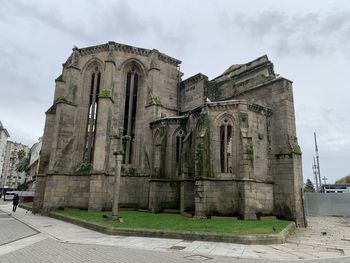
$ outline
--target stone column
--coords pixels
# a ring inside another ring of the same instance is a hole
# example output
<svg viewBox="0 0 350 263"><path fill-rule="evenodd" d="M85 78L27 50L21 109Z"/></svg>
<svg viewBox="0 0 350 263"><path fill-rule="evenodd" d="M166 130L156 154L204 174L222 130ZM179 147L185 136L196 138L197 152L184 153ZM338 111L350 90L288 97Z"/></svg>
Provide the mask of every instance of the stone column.
<svg viewBox="0 0 350 263"><path fill-rule="evenodd" d="M95 138L94 149L93 170L97 172L104 172L108 171L108 163L110 150L109 147L110 143L111 125L111 111L113 107L114 103L112 93L113 95L113 75L115 71L115 65L112 51L112 47L110 47L110 52L108 58L105 62L105 70L103 76L103 81L100 87L100 92L98 95L98 112L96 129Z"/></svg>
<svg viewBox="0 0 350 263"><path fill-rule="evenodd" d="M123 136L123 128L119 128L119 133L116 137L118 141L118 146L116 152L114 153L115 157L116 165L115 174L114 191L113 196L112 215L107 219L110 220L115 220L120 222L124 222L120 215L118 215L119 198L120 188L121 167L124 153L123 147L123 143L122 142L125 136Z"/></svg>
<svg viewBox="0 0 350 263"><path fill-rule="evenodd" d="M99 106L98 112L96 130L94 147L93 170L98 173L107 171L107 165L109 150L108 152L108 147L110 142L110 138L109 136L110 132L108 128L110 127L109 122L111 122L110 115L110 110L113 104L112 98L108 97L100 96L98 100L98 108Z"/></svg>
<svg viewBox="0 0 350 263"><path fill-rule="evenodd" d="M118 152L115 156L116 163L115 180L114 190L113 197L112 216L117 217L119 216L118 213L119 198L120 186L121 168L121 163L123 159L123 155L119 153Z"/></svg>

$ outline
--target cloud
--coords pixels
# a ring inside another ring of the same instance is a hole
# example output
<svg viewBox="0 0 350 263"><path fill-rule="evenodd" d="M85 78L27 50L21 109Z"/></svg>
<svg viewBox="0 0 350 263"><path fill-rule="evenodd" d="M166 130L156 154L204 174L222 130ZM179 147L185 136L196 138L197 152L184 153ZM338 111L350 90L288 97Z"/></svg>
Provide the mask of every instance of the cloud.
<svg viewBox="0 0 350 263"><path fill-rule="evenodd" d="M92 35L85 29L84 24L78 23L72 23L66 20L64 16L60 12L54 8L54 6L45 8L36 4L32 4L14 0L6 3L6 8L1 9L3 10L0 14L5 17L2 19L9 19L10 16L15 16L16 19L20 17L21 20L26 19L31 19L42 24L75 38L87 40L92 40Z"/></svg>
<svg viewBox="0 0 350 263"><path fill-rule="evenodd" d="M102 43L111 40L130 42L141 41L145 42L153 38L156 42L174 46L175 49L183 49L187 46L186 36L189 29L188 22L178 21L178 26L171 27L167 29L162 25L168 21L163 21L162 17L153 15L148 16L147 12L141 13L131 7L129 2L125 1L113 1L107 4L96 1L88 3L83 2L84 10L80 10L80 12L84 11L85 15L80 14L75 17L73 13L62 13L67 9L62 10L62 6L56 6L53 4L40 5L32 3L17 1L10 1L0 13L1 20L8 20L10 16L21 17L21 20L26 19L33 20L71 37L77 40L81 45L91 45L91 43ZM187 31L179 33L186 27Z"/></svg>
<svg viewBox="0 0 350 263"><path fill-rule="evenodd" d="M307 55L311 57L319 56L327 52L345 52L350 56L349 48L350 40L350 11L336 11L328 14L310 13L302 13L293 15L287 14L281 11L272 11L264 11L254 15L254 16L241 13L235 13L231 19L232 23L230 25L241 29L246 36L257 41L262 41L269 45L279 56L298 55Z"/></svg>

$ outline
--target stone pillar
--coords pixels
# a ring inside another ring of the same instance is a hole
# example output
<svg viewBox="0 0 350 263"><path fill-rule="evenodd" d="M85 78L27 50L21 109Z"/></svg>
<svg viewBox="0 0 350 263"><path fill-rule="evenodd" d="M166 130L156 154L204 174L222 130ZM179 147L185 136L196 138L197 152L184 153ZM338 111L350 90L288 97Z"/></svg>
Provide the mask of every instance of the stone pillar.
<svg viewBox="0 0 350 263"><path fill-rule="evenodd" d="M113 197L112 216L118 216L119 197L120 187L121 168L121 163L123 159L123 155L121 154L116 154L116 164L115 179L114 192Z"/></svg>
<svg viewBox="0 0 350 263"><path fill-rule="evenodd" d="M64 100L60 100L56 102L56 107L55 122L52 136L51 145L50 159L49 164L48 171L54 171L61 174L70 173L72 170L72 165L73 165L71 156L74 152L74 144L76 140L74 132L75 124L75 118L76 106L73 104Z"/></svg>
<svg viewBox="0 0 350 263"><path fill-rule="evenodd" d="M239 192L240 200L240 212L243 217L244 220L255 220L257 219L256 212L256 183L248 180L244 181L239 183L239 188L240 194Z"/></svg>
<svg viewBox="0 0 350 263"><path fill-rule="evenodd" d="M99 106L98 112L96 130L94 148L93 171L98 172L107 172L107 165L110 153L109 148L111 132L110 127L111 118L110 110L113 104L111 97L106 97L100 96L98 100L98 108Z"/></svg>
<svg viewBox="0 0 350 263"><path fill-rule="evenodd" d="M45 193L46 183L46 175L40 175L39 173L36 177L35 198L34 196L33 208L32 212L35 214L41 212L41 211L43 207Z"/></svg>
<svg viewBox="0 0 350 263"><path fill-rule="evenodd" d="M194 191L195 201L195 217L198 218L202 218L206 217L205 212L206 214L206 205L205 207L206 202L204 190L204 184L203 180L198 180L196 181L195 182L195 187Z"/></svg>
<svg viewBox="0 0 350 263"><path fill-rule="evenodd" d="M298 227L305 227L305 222L303 212L304 207L302 201L301 190L303 186L303 178L302 171L301 152L296 135L295 116L293 100L292 83L286 79L277 83L273 90L272 97L279 98L274 104L274 110L272 116L272 125L271 130L272 142L272 160L274 183L274 204L275 214L295 221Z"/></svg>
<svg viewBox="0 0 350 263"><path fill-rule="evenodd" d="M105 70L103 76L103 81L100 87L100 92L98 95L98 112L96 128L94 148L93 170L97 172L104 172L108 171L108 164L110 151L109 147L111 140L110 142L111 131L112 133L111 125L112 119L111 114L114 103L113 98L113 76L115 72L115 65L112 50L112 45L110 45L110 52L108 58L105 62Z"/></svg>

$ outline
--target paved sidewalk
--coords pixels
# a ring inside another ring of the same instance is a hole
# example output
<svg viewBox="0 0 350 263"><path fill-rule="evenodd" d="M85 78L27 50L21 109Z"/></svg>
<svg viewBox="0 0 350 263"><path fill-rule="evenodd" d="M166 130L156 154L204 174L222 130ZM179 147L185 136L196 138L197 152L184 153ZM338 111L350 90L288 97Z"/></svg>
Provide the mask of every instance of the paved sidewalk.
<svg viewBox="0 0 350 263"><path fill-rule="evenodd" d="M284 260L312 259L323 258L346 257L350 256L350 226L348 221L342 218L324 217L308 217L310 227L306 229L297 229L295 234L290 238L287 243L280 245L246 245L214 242L192 241L188 241L177 239L113 236L100 233L51 218L32 214L23 209L19 208L20 209L12 216L41 232L42 233L34 237L28 239L29 243L34 243L50 237L61 242L84 245L95 245L112 246L120 249L124 248L139 249L146 251L156 251L171 252L180 251L185 254L212 257L222 256L249 259ZM0 209L8 213L11 209L10 205L0 205ZM6 248L10 245L0 246L0 256L6 254ZM344 262L349 259L343 258Z"/></svg>
<svg viewBox="0 0 350 263"><path fill-rule="evenodd" d="M0 209L0 225L1 223L0 232L0 246L20 239L37 234L38 232L17 220L16 220L7 213L3 212Z"/></svg>

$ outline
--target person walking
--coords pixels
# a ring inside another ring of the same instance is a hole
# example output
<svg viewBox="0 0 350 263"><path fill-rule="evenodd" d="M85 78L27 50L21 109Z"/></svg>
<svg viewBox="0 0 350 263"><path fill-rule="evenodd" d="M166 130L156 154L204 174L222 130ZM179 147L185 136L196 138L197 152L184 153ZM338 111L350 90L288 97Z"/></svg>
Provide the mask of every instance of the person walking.
<svg viewBox="0 0 350 263"><path fill-rule="evenodd" d="M13 212L16 212L16 209L18 205L19 201L19 195L17 194L15 194L13 198Z"/></svg>

